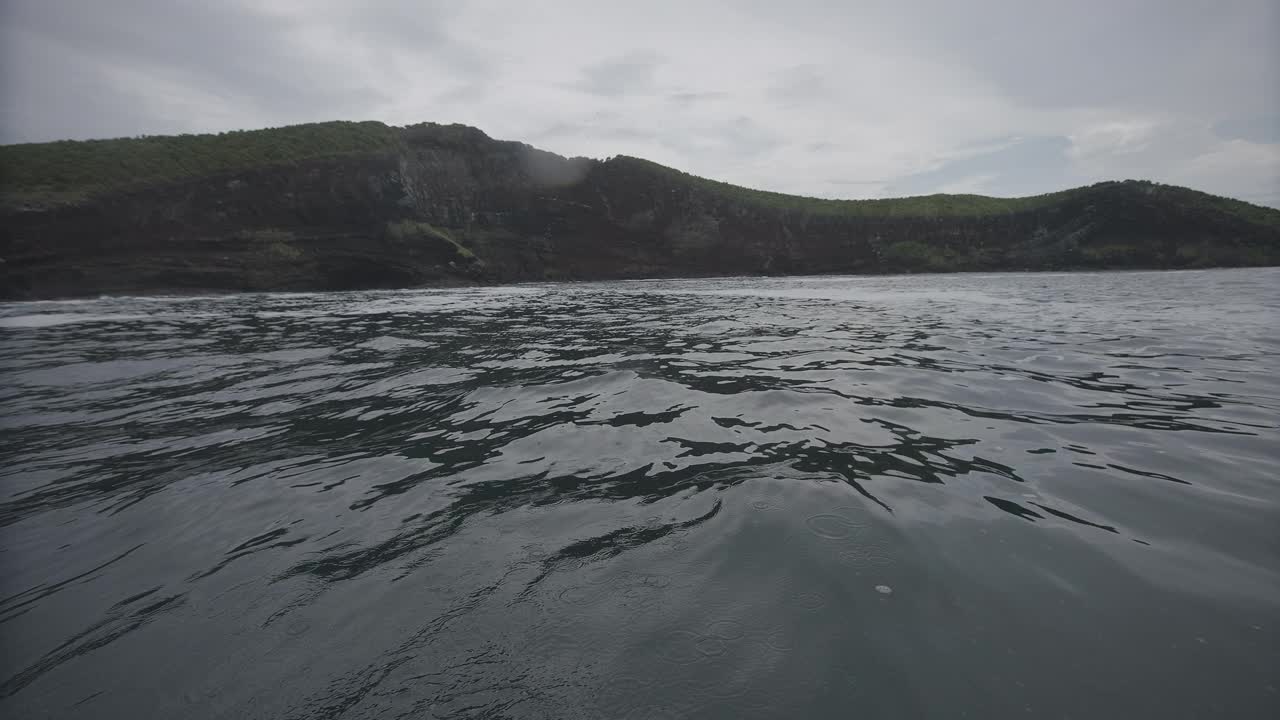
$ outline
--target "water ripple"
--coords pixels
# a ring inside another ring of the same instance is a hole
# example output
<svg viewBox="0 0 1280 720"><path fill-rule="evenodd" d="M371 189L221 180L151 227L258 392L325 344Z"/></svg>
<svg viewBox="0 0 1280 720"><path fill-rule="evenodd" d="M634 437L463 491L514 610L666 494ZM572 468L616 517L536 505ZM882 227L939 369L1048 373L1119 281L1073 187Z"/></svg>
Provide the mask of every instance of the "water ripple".
<svg viewBox="0 0 1280 720"><path fill-rule="evenodd" d="M204 717L827 717L858 707L885 718L966 708L974 715L1001 715L1033 704L1064 715L1266 716L1280 636L1280 490L1279 273L1256 270L1221 272L666 281L430 291L103 300L0 305L0 526L5 584L0 596L0 710L9 715ZM1080 686L1112 688L1104 709Z"/></svg>

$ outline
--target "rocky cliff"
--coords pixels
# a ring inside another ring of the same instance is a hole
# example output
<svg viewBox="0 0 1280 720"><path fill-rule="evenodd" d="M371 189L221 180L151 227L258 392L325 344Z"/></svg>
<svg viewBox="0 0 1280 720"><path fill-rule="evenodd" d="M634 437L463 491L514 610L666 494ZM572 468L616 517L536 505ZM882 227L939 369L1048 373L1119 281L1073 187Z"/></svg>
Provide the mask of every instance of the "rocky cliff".
<svg viewBox="0 0 1280 720"><path fill-rule="evenodd" d="M427 124L397 129L375 123L331 123L246 133L0 147L0 295L11 299L114 293L344 289L548 280L746 274L862 273L915 271L1197 267L1280 264L1280 212L1182 188L1137 181L1111 182L1036 197L1012 199L943 195L892 200L830 201L754 191L706 180L634 158L567 159L514 142L495 141L473 128Z"/></svg>

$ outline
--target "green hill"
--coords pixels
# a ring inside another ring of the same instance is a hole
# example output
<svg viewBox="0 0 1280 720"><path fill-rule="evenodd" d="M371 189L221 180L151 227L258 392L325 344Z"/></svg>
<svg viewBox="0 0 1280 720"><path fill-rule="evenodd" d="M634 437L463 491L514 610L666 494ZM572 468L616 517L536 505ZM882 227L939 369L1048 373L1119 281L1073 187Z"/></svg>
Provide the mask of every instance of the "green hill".
<svg viewBox="0 0 1280 720"><path fill-rule="evenodd" d="M623 155L606 161L564 158L518 143L493 140L473 127L427 123L401 128L374 122L330 122L253 131L0 146L0 213L5 218L0 244L0 294L17 297L109 292L397 287L427 284L751 273L823 273L1027 269L1165 268L1280 264L1280 211L1178 187L1142 181L1109 182L1020 199L946 194L869 201L816 199L742 188Z"/></svg>

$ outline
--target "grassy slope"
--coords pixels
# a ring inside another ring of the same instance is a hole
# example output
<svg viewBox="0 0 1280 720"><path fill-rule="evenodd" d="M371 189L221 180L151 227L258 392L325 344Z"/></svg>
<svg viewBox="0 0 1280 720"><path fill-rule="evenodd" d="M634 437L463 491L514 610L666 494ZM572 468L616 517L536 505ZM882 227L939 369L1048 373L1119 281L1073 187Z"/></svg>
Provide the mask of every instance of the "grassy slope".
<svg viewBox="0 0 1280 720"><path fill-rule="evenodd" d="M672 183L700 189L727 199L774 209L837 217L967 217L990 216L1026 211L1054 205L1100 188L1129 186L1172 201L1184 207L1234 215L1261 225L1280 227L1280 211L1230 198L1216 196L1182 187L1144 181L1107 182L1040 195L1015 198L1002 198L968 194L939 194L888 199L840 200L814 198L750 189L696 176L643 159L620 156L612 162L624 163L639 171L666 177Z"/></svg>
<svg viewBox="0 0 1280 720"><path fill-rule="evenodd" d="M329 122L259 130L197 135L161 136L0 146L0 191L28 196L53 195L71 198L145 183L203 176L321 157L393 149L400 139L399 130L377 122Z"/></svg>
<svg viewBox="0 0 1280 720"><path fill-rule="evenodd" d="M638 158L619 156L614 162L625 163L639 171L664 176L672 183L700 189L730 200L781 210L804 212L817 215L886 217L891 216L985 216L1009 213L1051 204L1081 190L1069 190L1043 195L1020 198L997 198L978 195L951 195L943 194L889 199L845 200L822 199L751 189L700 177Z"/></svg>

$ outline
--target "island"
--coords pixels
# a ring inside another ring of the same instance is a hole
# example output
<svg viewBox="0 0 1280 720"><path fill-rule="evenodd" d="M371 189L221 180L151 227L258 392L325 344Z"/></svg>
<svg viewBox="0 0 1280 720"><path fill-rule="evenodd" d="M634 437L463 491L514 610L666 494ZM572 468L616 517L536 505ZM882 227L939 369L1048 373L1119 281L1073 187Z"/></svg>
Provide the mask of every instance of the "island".
<svg viewBox="0 0 1280 720"><path fill-rule="evenodd" d="M828 200L754 190L693 176L637 157L567 158L517 142L495 140L474 127L428 123L401 127L374 122L327 122L251 131L0 146L0 298L31 299L119 294L340 290L575 280L761 275L1033 270L1165 269L1280 265L1280 210L1164 184L1126 179L1018 199L944 194L893 199Z"/></svg>

